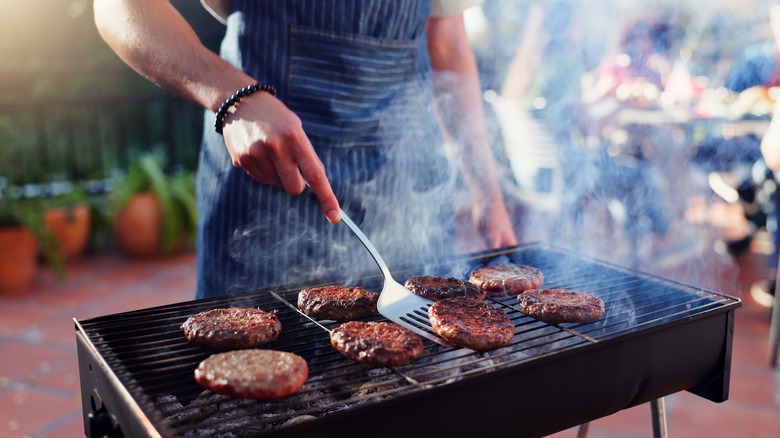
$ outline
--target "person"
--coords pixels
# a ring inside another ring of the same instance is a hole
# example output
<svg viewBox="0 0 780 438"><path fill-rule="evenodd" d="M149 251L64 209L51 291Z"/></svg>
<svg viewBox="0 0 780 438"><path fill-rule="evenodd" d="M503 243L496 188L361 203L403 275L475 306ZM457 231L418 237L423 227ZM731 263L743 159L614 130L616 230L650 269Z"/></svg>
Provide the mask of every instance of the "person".
<svg viewBox="0 0 780 438"><path fill-rule="evenodd" d="M227 25L219 56L204 47L191 27L167 0L94 0L96 27L105 41L128 65L159 86L170 89L206 108L198 172L198 298L261 288L316 282L349 274L362 275L377 268L346 227L330 225L340 222L342 207L362 228L382 254L390 269L452 255L454 222L452 195L464 183L471 193L473 220L484 236L486 247L498 248L518 243L502 196L484 126L477 68L465 34L462 11L475 0L363 0L209 1L206 6ZM455 156L462 172L455 172L451 159Z"/></svg>
<svg viewBox="0 0 780 438"><path fill-rule="evenodd" d="M584 11L578 2L570 0L536 0L512 5L516 9L502 10L502 2L489 11L492 18L491 29L501 29L505 32L495 31L484 44L483 52L492 53L494 47L504 45L515 48L512 52L503 49L503 58L493 62L503 67L495 80L495 91L491 90L487 95L497 119L508 163L519 191L518 198L523 207L523 231L534 233L533 224L538 223L551 232L551 239L559 239L567 221L579 219L582 196L597 179L587 150L579 143L580 79L593 61L588 48L592 47L583 30L584 23L577 19ZM526 17L521 26L506 26L506 21L514 21L517 16ZM562 239L576 247L578 239L567 236Z"/></svg>
<svg viewBox="0 0 780 438"><path fill-rule="evenodd" d="M772 2L769 7L769 22L772 38L746 47L742 53L733 60L731 68L724 82L726 88L736 92L766 94L767 90L780 85L780 2ZM772 307L774 300L778 262L778 248L780 248L780 233L777 229L780 217L778 193L774 192L766 225L767 229L773 237L774 248L768 260L765 277L751 285L751 296L759 304L766 307ZM775 179L780 169L780 112L775 103L768 129L760 139L758 147L763 164L769 173L769 180Z"/></svg>
<svg viewBox="0 0 780 438"><path fill-rule="evenodd" d="M601 142L600 155L594 159L600 174L587 196L603 199L617 200L624 215L625 232L634 253L659 264L674 264L682 261L687 254L679 248L690 246L675 235L669 195L662 196L662 186L668 178L668 165L658 157L669 153L662 145L670 143L664 126L645 123L626 123L619 118L625 109L658 109L658 101L671 69L670 54L675 43L675 30L663 11L630 19L618 38L616 53L608 53L593 70L585 73L581 81L581 98L583 105L583 134ZM665 169L663 173L657 171L659 164Z"/></svg>

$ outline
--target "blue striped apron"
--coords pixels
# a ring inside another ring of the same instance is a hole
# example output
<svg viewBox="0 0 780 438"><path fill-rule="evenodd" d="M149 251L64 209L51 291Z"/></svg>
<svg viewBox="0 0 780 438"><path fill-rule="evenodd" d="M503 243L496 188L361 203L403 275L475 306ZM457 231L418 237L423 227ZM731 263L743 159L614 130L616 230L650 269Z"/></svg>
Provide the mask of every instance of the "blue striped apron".
<svg viewBox="0 0 780 438"><path fill-rule="evenodd" d="M304 128L323 163L335 193L345 211L363 228L392 270L452 254L454 172L431 111L430 63L424 30L432 0L233 0L221 53L226 60L261 81L277 86L277 97L301 118ZM349 283L349 276L379 275L378 269L368 253L343 224L329 225L313 195L291 196L279 188L260 184L232 166L222 138L211 129L213 114L207 111L198 177L199 224L198 229L198 297L222 295L261 288L306 283L317 284L337 277Z"/></svg>

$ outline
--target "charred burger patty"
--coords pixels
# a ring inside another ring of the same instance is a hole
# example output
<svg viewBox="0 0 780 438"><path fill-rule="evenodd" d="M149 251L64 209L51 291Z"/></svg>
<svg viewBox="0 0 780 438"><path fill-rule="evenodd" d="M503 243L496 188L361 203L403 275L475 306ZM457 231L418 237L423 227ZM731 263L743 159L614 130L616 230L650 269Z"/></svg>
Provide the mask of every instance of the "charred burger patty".
<svg viewBox="0 0 780 438"><path fill-rule="evenodd" d="M486 293L475 285L456 278L425 275L412 277L405 281L404 286L415 294L434 301L456 297L467 297L481 300L485 298Z"/></svg>
<svg viewBox="0 0 780 438"><path fill-rule="evenodd" d="M360 287L351 287L335 285L329 285L304 289L299 293L297 304L299 309L307 315L313 318L340 321L347 321L366 317L376 312L378 298L379 294Z"/></svg>
<svg viewBox="0 0 780 438"><path fill-rule="evenodd" d="M469 282L479 287L489 295L498 297L516 295L526 290L539 288L544 283L544 277L541 270L531 266L512 264L498 265L487 266L473 270L470 275Z"/></svg>
<svg viewBox="0 0 780 438"><path fill-rule="evenodd" d="M247 348L267 343L276 339L281 332L282 326L275 312L268 312L255 308L219 308L190 316L182 325L181 328L188 340L208 347L225 349L230 348Z"/></svg>
<svg viewBox="0 0 780 438"><path fill-rule="evenodd" d="M507 345L514 335L514 326L506 313L487 302L464 298L451 298L435 302L428 310L429 319L432 327L439 336L456 345L480 351L496 349Z"/></svg>
<svg viewBox="0 0 780 438"><path fill-rule="evenodd" d="M588 323L598 321L603 315L605 311L605 306L602 300L590 294L563 289L535 289L524 292L517 297L520 311L535 319L550 323Z"/></svg>
<svg viewBox="0 0 780 438"><path fill-rule="evenodd" d="M195 371L195 379L199 384L215 393L225 395L249 399L266 400L280 398L293 394L304 384L308 377L308 366L304 358L292 353L272 350L247 349L231 351L215 354L202 361Z"/></svg>
<svg viewBox="0 0 780 438"><path fill-rule="evenodd" d="M343 355L358 362L381 366L394 366L407 364L421 355L423 351L422 339L416 334L396 324L385 322L350 321L343 324L332 331L330 337L331 345Z"/></svg>

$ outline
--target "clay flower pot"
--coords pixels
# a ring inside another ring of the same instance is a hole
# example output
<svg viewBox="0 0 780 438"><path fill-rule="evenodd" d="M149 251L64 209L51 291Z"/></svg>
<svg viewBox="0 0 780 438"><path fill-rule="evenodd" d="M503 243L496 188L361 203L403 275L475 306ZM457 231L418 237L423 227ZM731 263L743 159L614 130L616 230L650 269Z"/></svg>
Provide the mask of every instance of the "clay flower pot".
<svg viewBox="0 0 780 438"><path fill-rule="evenodd" d="M70 207L53 208L47 209L44 213L43 218L46 225L56 237L60 245L63 257L66 262L77 258L84 253L89 241L91 225L91 213L88 204L78 204Z"/></svg>
<svg viewBox="0 0 780 438"><path fill-rule="evenodd" d="M195 196L195 177L193 173L165 174L164 159L157 154L151 153L140 156L131 163L126 176L116 180L113 186L112 213L115 223L115 232L119 245L128 255L136 257L155 256L168 256L183 248L193 240L197 222L197 210Z"/></svg>
<svg viewBox="0 0 780 438"><path fill-rule="evenodd" d="M0 228L0 290L19 289L30 285L33 281L38 269L38 260L39 248L35 237L30 231L23 227L16 227L12 228Z"/></svg>
<svg viewBox="0 0 780 438"><path fill-rule="evenodd" d="M132 196L128 202L118 212L115 221L115 234L120 248L128 255L134 257L147 257L161 255L161 249L163 210L159 201L153 193L140 193Z"/></svg>

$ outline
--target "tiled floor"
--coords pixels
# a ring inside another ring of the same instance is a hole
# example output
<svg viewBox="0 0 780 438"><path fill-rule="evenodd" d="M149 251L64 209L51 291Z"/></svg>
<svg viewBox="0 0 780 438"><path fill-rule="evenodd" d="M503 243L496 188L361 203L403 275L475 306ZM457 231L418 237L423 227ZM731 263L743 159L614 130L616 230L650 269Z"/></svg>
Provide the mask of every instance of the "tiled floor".
<svg viewBox="0 0 780 438"><path fill-rule="evenodd" d="M70 266L64 279L57 279L46 269L30 289L0 293L0 407L0 437L78 437L84 435L73 318L85 318L192 299L195 285L195 257L190 253L163 260L132 261L114 253L80 260Z"/></svg>
<svg viewBox="0 0 780 438"><path fill-rule="evenodd" d="M0 294L0 437L83 437L83 427L74 333L72 318L85 318L186 300L193 297L196 258L190 252L167 259L148 261L129 260L114 253L84 259L71 265L65 279L56 279L45 269L31 289ZM674 394L666 398L669 434L673 437L780 437L780 415L777 385L778 376L769 366L768 330L769 326L768 312L754 303L747 292L752 281L760 274L764 261L758 247L736 260L711 250L709 243L706 251L697 258L697 263L684 263L660 273L671 278L687 280L695 270L704 287L715 288L743 298L743 307L737 311L731 375L730 399L718 405L688 393ZM588 437L650 437L652 433L649 405L642 405L593 422L590 426ZM555 437L576 437L576 428L555 434Z"/></svg>

